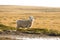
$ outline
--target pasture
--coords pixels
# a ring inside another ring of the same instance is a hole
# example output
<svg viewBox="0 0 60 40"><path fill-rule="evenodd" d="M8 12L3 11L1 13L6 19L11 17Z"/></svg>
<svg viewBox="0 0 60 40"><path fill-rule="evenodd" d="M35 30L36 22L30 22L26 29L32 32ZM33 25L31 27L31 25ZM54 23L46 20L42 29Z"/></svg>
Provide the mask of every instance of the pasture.
<svg viewBox="0 0 60 40"><path fill-rule="evenodd" d="M33 16L34 18L34 22L31 28L36 28L45 29L49 29L56 30L60 31L60 8L51 8L45 7L47 8L43 7L37 7L23 6L2 6L1 4L0 9L0 24L3 24L9 27L15 27L16 29L16 20L27 19L28 19L29 16Z"/></svg>

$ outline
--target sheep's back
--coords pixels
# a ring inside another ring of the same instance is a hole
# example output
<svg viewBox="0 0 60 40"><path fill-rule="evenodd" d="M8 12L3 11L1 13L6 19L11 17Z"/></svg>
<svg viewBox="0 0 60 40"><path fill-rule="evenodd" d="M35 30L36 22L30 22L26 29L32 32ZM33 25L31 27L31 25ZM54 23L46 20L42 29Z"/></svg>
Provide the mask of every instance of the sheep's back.
<svg viewBox="0 0 60 40"><path fill-rule="evenodd" d="M28 27L26 26L31 25L31 21L27 20L18 20L17 23L18 26L21 27Z"/></svg>

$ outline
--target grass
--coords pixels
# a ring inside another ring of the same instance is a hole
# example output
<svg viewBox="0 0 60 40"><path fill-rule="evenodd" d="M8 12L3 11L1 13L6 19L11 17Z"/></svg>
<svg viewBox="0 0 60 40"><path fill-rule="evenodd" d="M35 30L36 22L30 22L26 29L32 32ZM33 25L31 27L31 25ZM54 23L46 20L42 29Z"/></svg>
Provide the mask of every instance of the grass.
<svg viewBox="0 0 60 40"><path fill-rule="evenodd" d="M2 24L0 24L0 30L15 30L15 28L14 27L10 27Z"/></svg>
<svg viewBox="0 0 60 40"><path fill-rule="evenodd" d="M17 39L13 39L5 37L0 37L0 40L15 40Z"/></svg>
<svg viewBox="0 0 60 40"><path fill-rule="evenodd" d="M60 12L58 12L60 10L60 8L45 8L45 7L25 7L25 6L0 6L0 11L3 10L2 12L0 12L0 29L2 29L2 30L10 30L10 29L12 30L15 29L16 26L16 20L20 20L20 19L28 19L29 16L34 16L34 18L35 19L32 27L31 27L32 29L29 28L29 29L27 29L25 30L25 29L20 29L20 31L24 32L24 31L28 33L43 33L43 34L60 34ZM58 10L57 12L51 12L49 10L53 11L53 10ZM48 10L48 12L45 12L46 10ZM5 17L7 18L5 19ZM8 26L6 26L7 24ZM36 29L34 29L35 27ZM39 28L38 30L37 28ZM20 9L20 8L22 8ZM23 9L21 10L21 9ZM36 9L38 9L36 10ZM50 29L48 30L48 29ZM33 9L33 10L32 9ZM2 24L1 24L2 23ZM4 25L3 24L4 24Z"/></svg>
<svg viewBox="0 0 60 40"><path fill-rule="evenodd" d="M34 28L21 28L17 31L24 33L31 34L40 34L52 36L60 36L60 31L49 29L51 30L49 30L45 28L46 29ZM16 30L16 28L7 26L2 24L0 24L0 30Z"/></svg>
<svg viewBox="0 0 60 40"><path fill-rule="evenodd" d="M46 29L42 29L36 28L30 28L26 29L22 28L22 29L17 30L24 33L33 34L44 34L42 35L46 34L44 35L55 36L60 36L60 32L56 30L53 30L49 29L51 30Z"/></svg>
<svg viewBox="0 0 60 40"><path fill-rule="evenodd" d="M58 10L59 11L60 10L59 8L55 9L55 8L45 8L45 7L44 8L42 7L40 8L40 7L25 7L25 6L0 6L0 11L2 11L2 12L0 12L0 22L5 25L8 25L9 26L9 25L13 27L16 27L16 20L25 19L25 18L28 19L29 16L34 16L34 19L36 19L34 20L34 23L32 28L48 28L48 29L56 29L56 30L60 31L60 14L59 14L60 12L47 12L47 13L45 12L47 9L48 11L50 10L53 11L53 10ZM12 25L10 25L10 22ZM45 10L45 11L42 10ZM22 8L20 9L20 8ZM25 9L27 9L25 10ZM34 9L32 10L32 9ZM22 9L22 10L21 9ZM30 9L30 10L29 10ZM3 10L3 11L2 10ZM8 12L9 11L9 12ZM13 23L12 23L13 22ZM15 23L14 22L15 22Z"/></svg>
<svg viewBox="0 0 60 40"><path fill-rule="evenodd" d="M16 22L11 22L11 24L16 24Z"/></svg>

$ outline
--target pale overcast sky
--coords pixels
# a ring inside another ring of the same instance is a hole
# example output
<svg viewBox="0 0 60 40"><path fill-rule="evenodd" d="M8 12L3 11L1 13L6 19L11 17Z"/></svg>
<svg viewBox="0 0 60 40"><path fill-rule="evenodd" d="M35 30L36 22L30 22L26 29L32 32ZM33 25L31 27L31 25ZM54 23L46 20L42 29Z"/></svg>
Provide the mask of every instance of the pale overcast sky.
<svg viewBox="0 0 60 40"><path fill-rule="evenodd" d="M60 0L0 0L0 5L18 5L31 6L41 6L54 7L60 7Z"/></svg>

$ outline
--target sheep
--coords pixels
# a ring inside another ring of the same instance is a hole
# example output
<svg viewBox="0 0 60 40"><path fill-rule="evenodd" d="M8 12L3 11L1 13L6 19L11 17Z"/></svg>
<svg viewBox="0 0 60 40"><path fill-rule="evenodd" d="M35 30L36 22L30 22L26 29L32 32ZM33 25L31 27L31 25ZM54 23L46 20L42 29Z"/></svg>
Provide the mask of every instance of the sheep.
<svg viewBox="0 0 60 40"><path fill-rule="evenodd" d="M28 28L32 26L34 20L33 16L30 16L28 20L17 20L17 30L20 28Z"/></svg>

